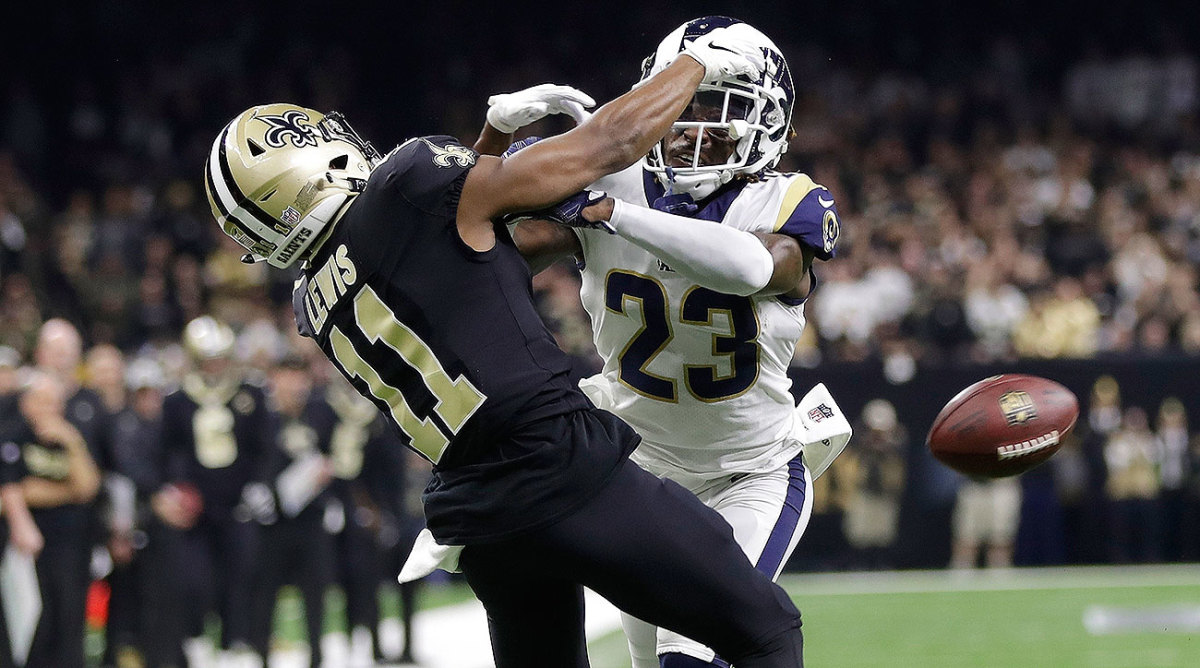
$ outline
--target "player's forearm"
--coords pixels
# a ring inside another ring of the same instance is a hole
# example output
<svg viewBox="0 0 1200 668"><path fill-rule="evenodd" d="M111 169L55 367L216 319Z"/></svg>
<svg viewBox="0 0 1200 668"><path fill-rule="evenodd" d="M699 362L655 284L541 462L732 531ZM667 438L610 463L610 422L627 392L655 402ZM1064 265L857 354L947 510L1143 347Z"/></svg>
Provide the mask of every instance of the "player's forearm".
<svg viewBox="0 0 1200 668"><path fill-rule="evenodd" d="M652 209L614 201L611 215L607 218L617 234L652 253L675 271L704 287L726 294L752 295L766 287L774 272L774 262L771 254L761 240L753 234L717 223L677 216Z"/></svg>
<svg viewBox="0 0 1200 668"><path fill-rule="evenodd" d="M20 483L9 483L0 486L0 509L11 527L15 522L21 522L23 518L30 516Z"/></svg>
<svg viewBox="0 0 1200 668"><path fill-rule="evenodd" d="M500 156L512 143L513 135L510 133L506 133L496 128L489 123L485 123L483 128L472 148L478 153L482 155L491 155Z"/></svg>
<svg viewBox="0 0 1200 668"><path fill-rule="evenodd" d="M76 502L76 492L71 483L54 481L33 477L28 477L20 483L23 497L26 505L31 508L50 508L70 504Z"/></svg>
<svg viewBox="0 0 1200 668"><path fill-rule="evenodd" d="M68 482L74 496L74 501L78 503L90 502L98 493L101 483L100 471L88 451L86 444L79 438L68 445L69 457L69 469Z"/></svg>
<svg viewBox="0 0 1200 668"><path fill-rule="evenodd" d="M666 133L691 100L705 72L705 68L692 58L679 58L644 85L623 95L600 108L590 119L573 132L588 135L580 138L592 147L597 177L628 167L646 154Z"/></svg>
<svg viewBox="0 0 1200 668"><path fill-rule="evenodd" d="M18 549L28 555L35 556L40 553L44 545L44 539L26 503L20 483L10 483L0 486L0 501L7 524L10 543Z"/></svg>
<svg viewBox="0 0 1200 668"><path fill-rule="evenodd" d="M568 228L544 220L530 219L510 227L510 234L518 250L529 265L531 274L537 274L558 260L573 254L580 254L579 238Z"/></svg>
<svg viewBox="0 0 1200 668"><path fill-rule="evenodd" d="M602 177L631 165L643 156L663 136L691 99L705 69L690 58L680 58L642 86L605 105L587 121L567 133L548 138L517 152L503 160L480 157L464 184L458 210L459 234L474 236L478 230L502 214L541 209L561 201Z"/></svg>

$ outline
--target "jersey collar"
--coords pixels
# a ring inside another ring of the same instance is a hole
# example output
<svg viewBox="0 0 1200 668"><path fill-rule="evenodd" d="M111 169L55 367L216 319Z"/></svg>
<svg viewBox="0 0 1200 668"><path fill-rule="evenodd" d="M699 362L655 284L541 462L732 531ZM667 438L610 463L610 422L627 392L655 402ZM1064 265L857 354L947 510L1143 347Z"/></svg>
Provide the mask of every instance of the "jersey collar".
<svg viewBox="0 0 1200 668"><path fill-rule="evenodd" d="M749 181L742 179L736 179L731 182L722 186L711 195L699 202L700 209L691 217L718 223L722 222L726 213L734 201ZM643 169L643 180L644 192L647 204L653 202L665 194L665 190L654 174L647 170Z"/></svg>

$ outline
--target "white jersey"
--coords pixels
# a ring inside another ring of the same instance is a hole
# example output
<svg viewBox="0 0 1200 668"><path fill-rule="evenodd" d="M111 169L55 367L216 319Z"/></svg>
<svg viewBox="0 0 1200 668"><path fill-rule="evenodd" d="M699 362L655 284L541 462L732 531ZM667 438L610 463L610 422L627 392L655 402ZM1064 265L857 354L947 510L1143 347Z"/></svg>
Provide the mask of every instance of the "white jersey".
<svg viewBox="0 0 1200 668"><path fill-rule="evenodd" d="M581 382L581 386L598 407L611 411L632 425L644 439L632 458L659 476L669 471L707 480L734 472L771 471L794 457L801 444L794 438L794 404L787 372L804 325L803 302L782 296L739 296L714 292L678 274L652 254L621 237L599 230L579 229L584 258L581 299L592 320L595 346L605 362L602 372ZM777 232L796 237L823 259L831 258L840 228L830 193L803 174L768 173L761 181L725 189L693 217L716 221L749 232ZM591 186L625 202L647 207L662 194L662 188L639 164L603 179Z"/></svg>

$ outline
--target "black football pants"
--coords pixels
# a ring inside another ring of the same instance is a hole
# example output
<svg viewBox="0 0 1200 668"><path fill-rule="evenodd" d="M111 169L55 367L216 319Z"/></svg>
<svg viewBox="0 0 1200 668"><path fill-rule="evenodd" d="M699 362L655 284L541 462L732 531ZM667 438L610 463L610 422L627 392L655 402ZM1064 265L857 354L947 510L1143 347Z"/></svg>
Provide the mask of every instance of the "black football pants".
<svg viewBox="0 0 1200 668"><path fill-rule="evenodd" d="M204 635L207 612L215 609L221 618L221 647L226 650L238 643L249 642L253 568L260 526L256 524L233 520L230 511L221 510L202 517L199 523L184 534L179 554L179 565L183 591L182 598L189 603L184 611L183 626L187 638Z"/></svg>
<svg viewBox="0 0 1200 668"><path fill-rule="evenodd" d="M266 665L272 632L274 613L280 590L286 584L297 585L303 599L310 654L310 666L319 667L322 661L321 644L325 611L324 600L326 592L333 580L333 537L325 531L323 524L324 505L314 503L294 518L282 519L276 524L263 527L253 586L253 600L251 606L251 643Z"/></svg>
<svg viewBox="0 0 1200 668"><path fill-rule="evenodd" d="M735 541L726 521L675 482L660 480L626 460L611 479L584 507L550 526L502 542L468 545L459 560L468 582L487 610L492 647L497 668L587 668L582 585L595 591L623 610L654 625L668 628L714 648L737 668L795 668L803 665L800 614L783 590L754 568Z"/></svg>
<svg viewBox="0 0 1200 668"><path fill-rule="evenodd" d="M42 610L26 664L26 668L81 668L85 665L84 642L87 593L90 582L90 508L83 506L64 506L38 511L34 516L45 539L45 546L35 561L42 601ZM43 525L42 519L53 516L52 520Z"/></svg>

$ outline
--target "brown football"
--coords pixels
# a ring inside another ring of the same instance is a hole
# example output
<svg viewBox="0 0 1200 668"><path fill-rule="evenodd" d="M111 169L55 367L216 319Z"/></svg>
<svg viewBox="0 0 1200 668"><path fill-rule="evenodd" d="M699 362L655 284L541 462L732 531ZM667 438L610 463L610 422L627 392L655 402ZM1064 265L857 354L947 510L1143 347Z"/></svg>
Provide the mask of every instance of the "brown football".
<svg viewBox="0 0 1200 668"><path fill-rule="evenodd" d="M1077 398L1071 391L1054 381L1036 376L1017 374L1005 374L984 379L967 387L950 400L937 416L928 435L927 444L935 458L950 467L969 476L997 478L1017 475L1047 460L1061 447L1062 441L1075 425L1079 411Z"/></svg>

